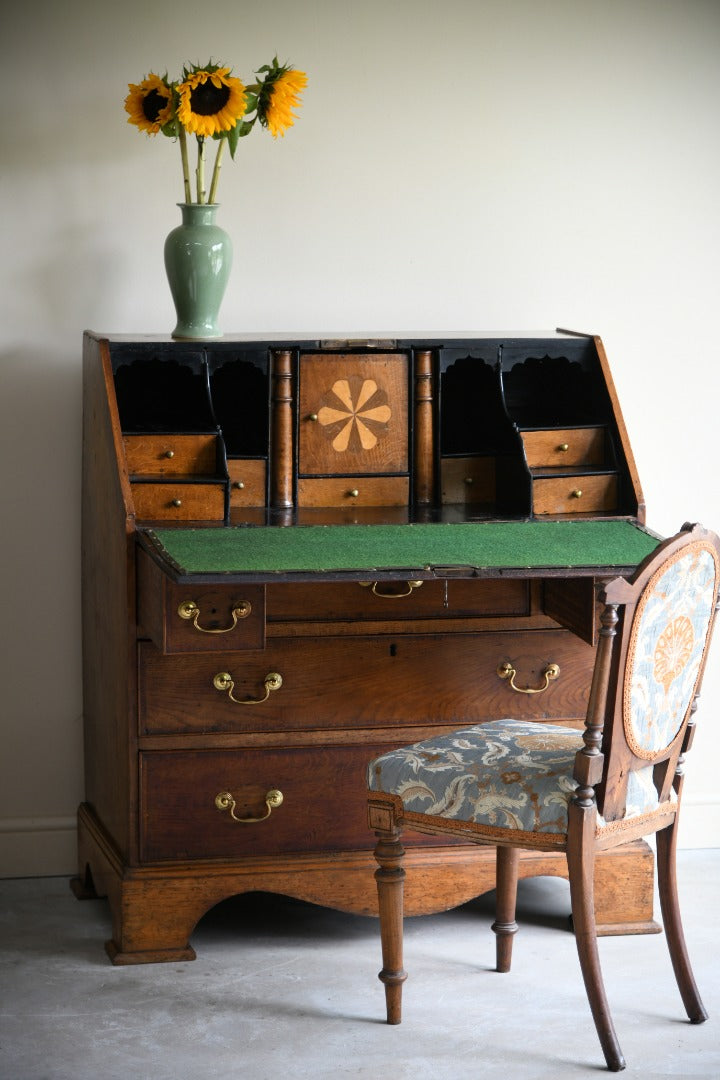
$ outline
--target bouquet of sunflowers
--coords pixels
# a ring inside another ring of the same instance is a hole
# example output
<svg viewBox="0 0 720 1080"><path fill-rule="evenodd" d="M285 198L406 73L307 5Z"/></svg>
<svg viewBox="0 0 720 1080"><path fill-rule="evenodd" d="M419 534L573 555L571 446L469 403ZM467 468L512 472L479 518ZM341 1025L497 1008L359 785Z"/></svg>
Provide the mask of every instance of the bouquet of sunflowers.
<svg viewBox="0 0 720 1080"><path fill-rule="evenodd" d="M180 81L170 81L168 77L150 73L138 84L130 84L125 106L130 122L149 135L160 133L178 140L181 153L185 203L215 203L223 153L227 143L233 158L240 138L248 135L257 122L275 137L284 135L296 118L292 110L299 105L299 96L307 84L307 75L287 64L280 65L276 57L271 64L263 66L255 74L259 77L255 83L245 86L240 79L231 75L231 68L210 63L204 66L185 66ZM195 136L197 143L197 165L195 171L195 200L192 192L187 144L187 134ZM207 139L215 140L217 144L209 191L205 180Z"/></svg>

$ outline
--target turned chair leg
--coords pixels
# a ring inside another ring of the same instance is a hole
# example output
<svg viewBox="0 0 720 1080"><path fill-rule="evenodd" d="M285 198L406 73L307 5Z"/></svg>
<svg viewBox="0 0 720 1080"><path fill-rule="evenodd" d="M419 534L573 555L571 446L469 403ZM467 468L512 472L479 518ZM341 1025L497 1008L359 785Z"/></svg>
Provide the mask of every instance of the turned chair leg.
<svg viewBox="0 0 720 1080"><path fill-rule="evenodd" d="M378 866L375 876L377 884L383 967L378 976L385 986L387 1024L400 1024L402 1012L402 987L407 975L403 968L403 898L405 871L402 864L405 852L400 842L398 831L384 835L378 832L378 840L375 850L375 856Z"/></svg>
<svg viewBox="0 0 720 1080"><path fill-rule="evenodd" d="M672 825L656 833L658 884L661 909L666 939L678 987L689 1019L694 1023L703 1023L708 1015L702 1003L689 961L681 918L677 888L676 863L677 817Z"/></svg>
<svg viewBox="0 0 720 1080"><path fill-rule="evenodd" d="M578 954L587 995L599 1039L609 1071L620 1071L626 1067L614 1027L605 991L598 950L594 906L594 838L595 818L594 811L577 822L577 828L571 827L568 834L567 857L573 922ZM571 818L579 809L572 803L569 809Z"/></svg>
<svg viewBox="0 0 720 1080"><path fill-rule="evenodd" d="M496 918L491 928L496 936L496 971L501 972L509 972L511 967L513 940L518 928L515 918L516 909L519 857L519 849L512 847L497 846L496 851Z"/></svg>

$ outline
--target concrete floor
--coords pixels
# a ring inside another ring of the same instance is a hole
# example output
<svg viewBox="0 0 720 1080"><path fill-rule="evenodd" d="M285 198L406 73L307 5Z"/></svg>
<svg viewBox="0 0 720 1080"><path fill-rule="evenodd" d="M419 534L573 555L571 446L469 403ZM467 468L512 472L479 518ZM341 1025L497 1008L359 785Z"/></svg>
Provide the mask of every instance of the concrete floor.
<svg viewBox="0 0 720 1080"><path fill-rule="evenodd" d="M402 1080L538 1080L603 1075L604 1065L582 986L573 937L567 928L568 894L564 881L546 878L521 882L514 969L508 976L493 972L492 894L445 915L406 920L405 1014L400 1027L385 1026L376 921L328 911L277 896L240 896L219 905L200 922L191 940L199 955L195 962L112 968L102 947L111 930L106 901L77 901L63 878L0 881L0 1077L4 1080L236 1080L391 1078ZM616 1027L628 1064L625 1077L720 1079L720 977L720 937L717 914L720 897L720 850L680 852L679 875L689 949L711 1021L699 1026L689 1025L682 1008L662 935L601 939L601 954Z"/></svg>

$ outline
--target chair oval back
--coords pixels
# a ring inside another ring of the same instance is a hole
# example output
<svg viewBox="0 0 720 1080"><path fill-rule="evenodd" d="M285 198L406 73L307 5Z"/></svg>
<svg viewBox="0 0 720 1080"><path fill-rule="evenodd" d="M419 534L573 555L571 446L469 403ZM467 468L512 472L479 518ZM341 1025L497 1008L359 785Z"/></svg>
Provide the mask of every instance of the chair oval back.
<svg viewBox="0 0 720 1080"><path fill-rule="evenodd" d="M645 586L634 615L629 639L623 696L623 720L626 740L631 751L639 758L651 761L661 755L673 742L679 733L696 694L713 615L720 569L716 549L701 540L684 547L660 567Z"/></svg>

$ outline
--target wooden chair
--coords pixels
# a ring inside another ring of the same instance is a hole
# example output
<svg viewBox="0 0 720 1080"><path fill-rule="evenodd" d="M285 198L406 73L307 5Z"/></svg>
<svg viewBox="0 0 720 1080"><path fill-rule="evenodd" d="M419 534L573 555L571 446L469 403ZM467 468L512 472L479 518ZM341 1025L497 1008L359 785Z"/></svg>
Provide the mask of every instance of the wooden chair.
<svg viewBox="0 0 720 1080"><path fill-rule="evenodd" d="M609 1070L620 1071L625 1065L607 1003L598 954L593 897L594 853L655 833L660 900L668 947L682 999L690 1021L699 1024L707 1018L688 959L678 902L676 872L677 825L683 784L682 763L692 741L695 708L718 601L720 538L698 526L685 525L679 534L661 544L628 581L620 577L604 586L598 646L584 731L553 724L498 719L384 754L369 765L369 820L379 839L375 850L383 964L379 977L385 985L388 1024L400 1023L402 985L406 978L402 960L403 850L399 839L403 828L495 845L497 857L496 946L498 972L510 970L518 875L518 848L566 852L576 944L590 1006Z"/></svg>

